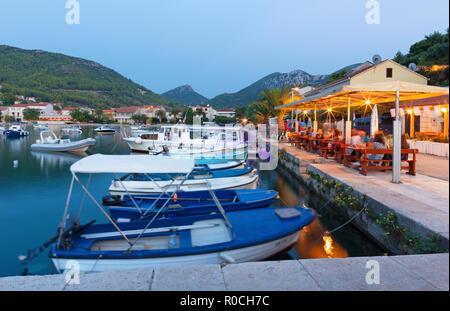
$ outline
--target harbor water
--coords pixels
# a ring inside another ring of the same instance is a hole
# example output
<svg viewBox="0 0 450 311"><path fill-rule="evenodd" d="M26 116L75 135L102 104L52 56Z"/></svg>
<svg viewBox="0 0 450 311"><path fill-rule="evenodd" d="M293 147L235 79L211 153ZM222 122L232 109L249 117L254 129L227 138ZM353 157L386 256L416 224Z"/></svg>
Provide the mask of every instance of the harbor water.
<svg viewBox="0 0 450 311"><path fill-rule="evenodd" d="M69 136L73 141L91 137L96 139L97 143L84 154L37 152L30 150L30 145L39 139L39 131L28 125L27 129L30 133L29 137L11 139L1 136L0 143L0 277L27 274L52 274L52 264L48 256L48 250L44 250L41 254L27 265L21 265L18 259L19 254L26 255L27 250L41 245L56 234L57 226L61 221L71 178L69 166L84 156L95 153L112 154L129 154L130 150L118 131L115 135L96 135L93 126L83 126L83 133ZM303 230L297 243L288 253L276 255L269 260L276 260L298 258L316 258L383 255L384 251L350 225L330 235L323 235L325 231L330 231L346 221L333 213L331 208L324 207L325 203L311 193L294 178L280 169L268 171L259 171L259 188L278 190L280 197L274 204L280 206L297 206L304 203L317 211L318 218ZM106 223L106 218L89 198L84 196L84 192L79 187L75 187L70 207L72 213L80 213L82 224L94 219L99 223ZM106 192L114 176L102 175L92 176L88 189L99 202ZM50 125L51 129L59 136L61 125ZM249 160L249 165L258 167L258 160ZM88 183L87 176L82 176L83 182Z"/></svg>

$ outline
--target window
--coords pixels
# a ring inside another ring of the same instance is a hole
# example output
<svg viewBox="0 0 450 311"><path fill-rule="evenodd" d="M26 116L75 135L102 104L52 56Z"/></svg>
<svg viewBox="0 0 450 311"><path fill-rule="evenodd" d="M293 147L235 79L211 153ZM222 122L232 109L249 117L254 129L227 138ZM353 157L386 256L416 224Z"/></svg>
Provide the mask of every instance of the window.
<svg viewBox="0 0 450 311"><path fill-rule="evenodd" d="M393 69L391 68L387 68L386 71L386 78L392 78L393 73Z"/></svg>

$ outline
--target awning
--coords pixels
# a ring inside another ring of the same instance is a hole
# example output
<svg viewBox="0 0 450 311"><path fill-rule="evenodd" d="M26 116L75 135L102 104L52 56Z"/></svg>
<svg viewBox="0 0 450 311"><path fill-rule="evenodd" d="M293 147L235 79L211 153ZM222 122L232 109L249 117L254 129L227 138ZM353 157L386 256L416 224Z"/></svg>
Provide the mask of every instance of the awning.
<svg viewBox="0 0 450 311"><path fill-rule="evenodd" d="M195 159L174 159L167 156L137 155L110 155L96 154L84 158L78 161L71 166L70 169L72 173L146 173L176 173L185 174L189 173L194 169L195 163Z"/></svg>
<svg viewBox="0 0 450 311"><path fill-rule="evenodd" d="M400 81L390 81L388 82L383 82L353 85L341 85L336 88L322 91L316 95L278 107L275 109L327 109L328 107L339 108L347 107L350 102L350 106L359 106L364 104L369 100L371 104L392 103L395 99L397 89L399 92L399 101L421 99L449 94L449 87L441 87L424 85Z"/></svg>

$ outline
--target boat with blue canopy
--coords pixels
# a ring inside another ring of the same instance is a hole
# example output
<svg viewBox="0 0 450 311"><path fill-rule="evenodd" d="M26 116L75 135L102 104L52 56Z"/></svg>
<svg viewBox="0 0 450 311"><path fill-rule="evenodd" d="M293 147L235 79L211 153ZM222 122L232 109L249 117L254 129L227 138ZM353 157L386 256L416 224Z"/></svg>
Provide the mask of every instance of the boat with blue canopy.
<svg viewBox="0 0 450 311"><path fill-rule="evenodd" d="M39 248L29 251L26 256L18 256L23 263L29 261L45 248L50 246L50 257L57 271L62 273L72 268L71 263L76 259L80 272L85 273L110 270L177 265L238 263L264 259L289 248L297 241L302 228L310 223L315 217L313 210L303 207L274 207L249 209L226 212L214 191L210 191L211 197L216 204L217 210L212 213L161 218L158 214L165 210L174 197L176 192L170 194L166 202L153 217L139 221L125 222L115 222L88 190L92 174L161 173L180 173L189 174L194 168L195 164L193 160L169 160L165 157L102 155L97 154L82 159L73 164L70 169L72 177L61 223L58 227L57 234ZM69 208L75 183L79 185L110 223L94 224L94 219L83 226L75 215L80 213L83 205L75 205L80 208L77 213L70 213ZM79 177L80 174L89 174L86 186Z"/></svg>

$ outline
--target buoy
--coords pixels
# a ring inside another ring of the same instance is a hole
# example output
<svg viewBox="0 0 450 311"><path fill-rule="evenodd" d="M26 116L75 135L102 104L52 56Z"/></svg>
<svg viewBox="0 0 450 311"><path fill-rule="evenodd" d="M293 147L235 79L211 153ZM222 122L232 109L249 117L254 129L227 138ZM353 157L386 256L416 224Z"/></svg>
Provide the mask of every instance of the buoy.
<svg viewBox="0 0 450 311"><path fill-rule="evenodd" d="M18 167L18 160L14 160L13 163L13 167L16 168Z"/></svg>
<svg viewBox="0 0 450 311"><path fill-rule="evenodd" d="M176 204L178 198L177 193L175 193L173 198L175 199L173 200Z"/></svg>

